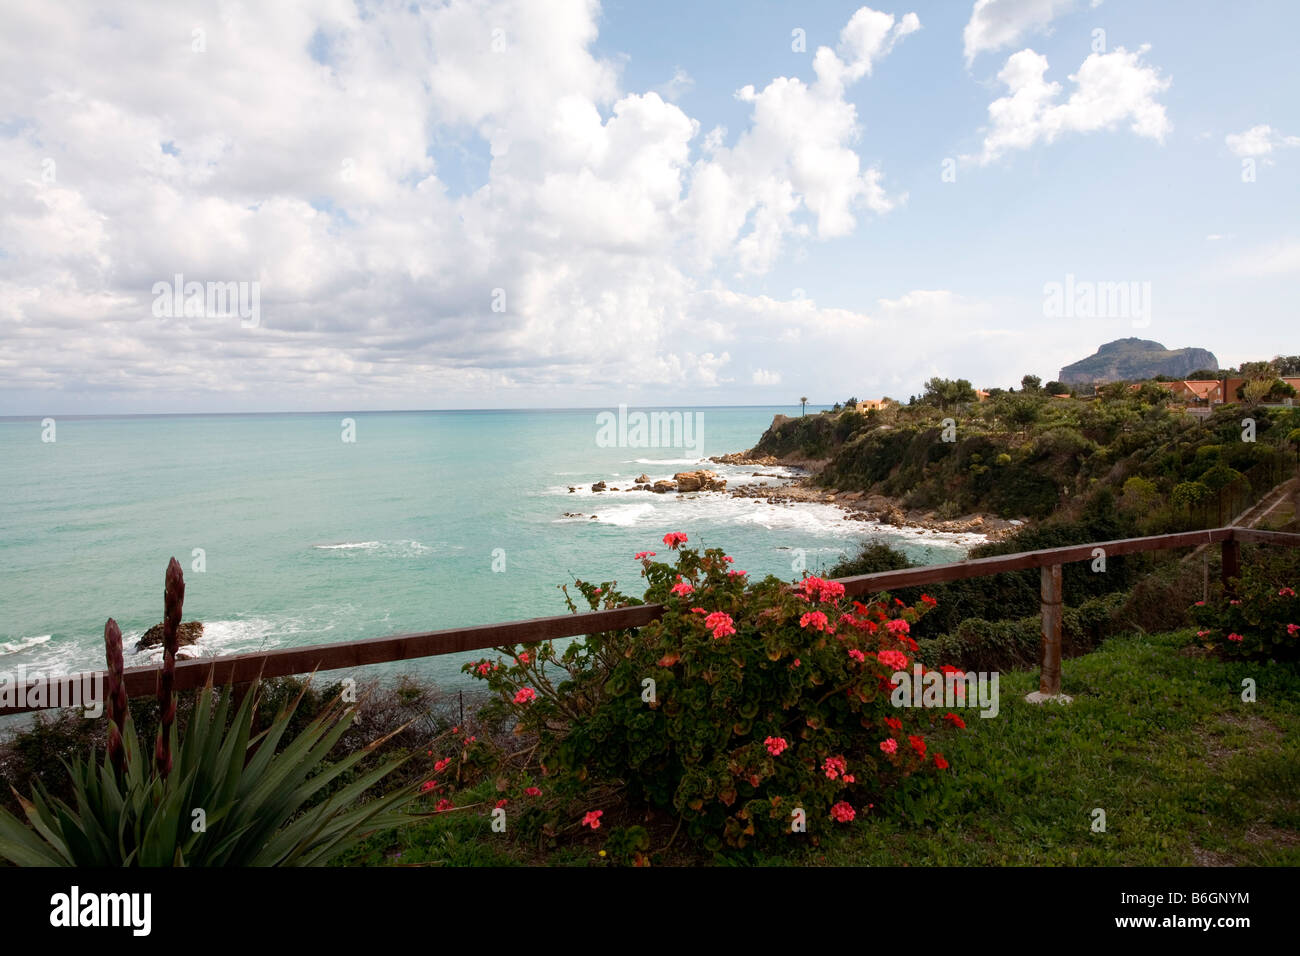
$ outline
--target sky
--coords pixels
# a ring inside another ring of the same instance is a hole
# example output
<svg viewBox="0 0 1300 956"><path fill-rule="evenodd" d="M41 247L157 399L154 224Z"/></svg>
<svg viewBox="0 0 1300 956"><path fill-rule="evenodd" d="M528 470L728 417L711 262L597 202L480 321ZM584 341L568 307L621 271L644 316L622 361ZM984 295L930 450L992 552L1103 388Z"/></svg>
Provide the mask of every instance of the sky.
<svg viewBox="0 0 1300 956"><path fill-rule="evenodd" d="M1106 341L1129 336L1213 350L1223 366L1300 351L1295 295L1300 281L1300 3L1132 0L971 0L901 4L543 0L412 2L0 2L0 415L761 404L912 395L934 374L1004 387L1030 372L1047 380Z"/></svg>

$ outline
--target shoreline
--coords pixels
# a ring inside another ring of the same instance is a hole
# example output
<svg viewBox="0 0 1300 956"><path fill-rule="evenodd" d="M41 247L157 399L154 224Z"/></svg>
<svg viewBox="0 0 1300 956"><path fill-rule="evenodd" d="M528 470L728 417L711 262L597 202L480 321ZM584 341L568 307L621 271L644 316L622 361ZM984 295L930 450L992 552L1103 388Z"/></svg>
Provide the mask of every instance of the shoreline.
<svg viewBox="0 0 1300 956"><path fill-rule="evenodd" d="M779 459L772 456L750 457L747 451L708 458L711 462L733 466L778 467L800 470L805 473L792 479L774 474L767 476L757 471L753 477L769 477L779 483L774 486L764 483L741 486L728 491L733 497L762 499L771 504L811 503L832 505L845 512L845 520L871 521L897 528L949 534L978 534L990 541L1002 540L1025 526L1027 522L1017 519L1006 519L987 513L966 514L950 519L939 518L934 510L906 509L899 498L859 491L846 492L820 487L812 483L826 461L802 459Z"/></svg>

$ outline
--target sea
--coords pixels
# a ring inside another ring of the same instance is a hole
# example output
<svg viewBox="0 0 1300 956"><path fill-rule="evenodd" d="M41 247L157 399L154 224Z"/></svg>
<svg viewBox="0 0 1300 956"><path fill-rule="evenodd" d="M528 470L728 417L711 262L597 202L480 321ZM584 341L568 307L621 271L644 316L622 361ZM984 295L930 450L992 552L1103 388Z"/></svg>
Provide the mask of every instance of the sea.
<svg viewBox="0 0 1300 956"><path fill-rule="evenodd" d="M626 593L643 593L636 551L668 552L661 540L667 532L685 532L693 545L724 548L753 578L773 574L789 581L826 568L873 536L895 544L920 563L959 560L980 536L926 533L852 520L833 504L775 504L720 492L680 494L622 490L643 474L653 481L706 466L735 486L765 482L775 488L793 469L712 464L706 458L751 448L778 414L799 415L796 406L197 415L0 419L0 674L55 676L104 668L103 623L115 617L124 632L128 667L156 662L159 651L134 651L135 640L162 617L164 568L174 555L186 573L184 619L204 622L203 638L188 654L213 656L566 613L559 586L577 579L615 582ZM446 688L470 686L460 666L480 653L403 661L400 669ZM359 674L392 675L397 664ZM598 480L619 491L592 492Z"/></svg>

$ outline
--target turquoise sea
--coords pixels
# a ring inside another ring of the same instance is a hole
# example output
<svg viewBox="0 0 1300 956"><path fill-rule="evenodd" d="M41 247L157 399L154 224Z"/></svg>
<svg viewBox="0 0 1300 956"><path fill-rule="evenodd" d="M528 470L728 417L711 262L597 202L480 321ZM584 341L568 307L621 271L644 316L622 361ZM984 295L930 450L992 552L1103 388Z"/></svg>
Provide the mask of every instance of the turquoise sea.
<svg viewBox="0 0 1300 956"><path fill-rule="evenodd" d="M598 409L56 418L52 437L39 419L0 419L0 673L64 673L103 668L102 625L115 616L128 642L128 667L157 659L132 650L140 633L161 619L163 570L173 555L186 571L185 619L205 622L200 655L224 654L565 613L558 585L576 578L617 581L624 590L639 594L638 550L658 550L666 531L684 531L693 543L725 547L744 571L793 579L796 549L803 549L809 570L824 568L873 533L898 541L915 557L931 563L959 558L972 539L907 532L849 520L833 505L774 505L719 493L688 495L589 491L598 479L621 489L643 472L653 480L704 465L736 484L767 481L750 473L777 469L710 465L701 458L751 448L776 413L799 414L798 406L680 409L700 425L699 443L646 447L637 434L602 427ZM461 684L463 655L400 665L450 687ZM356 441L345 441L345 418L354 421Z"/></svg>

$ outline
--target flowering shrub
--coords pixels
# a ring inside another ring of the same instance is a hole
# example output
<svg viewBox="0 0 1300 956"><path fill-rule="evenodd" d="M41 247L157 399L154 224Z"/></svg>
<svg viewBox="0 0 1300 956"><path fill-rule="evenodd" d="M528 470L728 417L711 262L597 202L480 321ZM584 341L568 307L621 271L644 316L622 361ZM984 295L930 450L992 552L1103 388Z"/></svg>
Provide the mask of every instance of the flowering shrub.
<svg viewBox="0 0 1300 956"><path fill-rule="evenodd" d="M1198 602L1190 610L1197 629L1197 638L1207 647L1227 658L1242 659L1292 661L1300 660L1300 598L1295 587L1285 584L1279 585L1277 576L1249 567L1239 580L1235 596L1219 589L1209 601Z"/></svg>
<svg viewBox="0 0 1300 956"><path fill-rule="evenodd" d="M867 604L845 598L843 585L809 576L793 586L772 577L752 583L720 549L690 550L684 534L671 534L663 542L676 553L673 565L655 561L650 553L638 554L646 584L644 601L664 604L664 616L641 628L593 634L557 652L550 641L503 649L499 667L472 662L464 670L486 681L494 695L485 713L515 720L518 732L537 736L541 771L583 808L567 824L594 828L600 818L589 797L598 786L622 790L629 799L678 814L688 835L711 849L788 835L799 818L814 835L865 817L870 798L917 771L942 772L949 763L927 747L920 710L895 709L890 702L892 672L913 666L911 627L935 602L926 599L911 607L882 594ZM595 585L580 581L574 584L591 610L642 603L618 592L613 581ZM571 611L578 608L564 587Z"/></svg>

